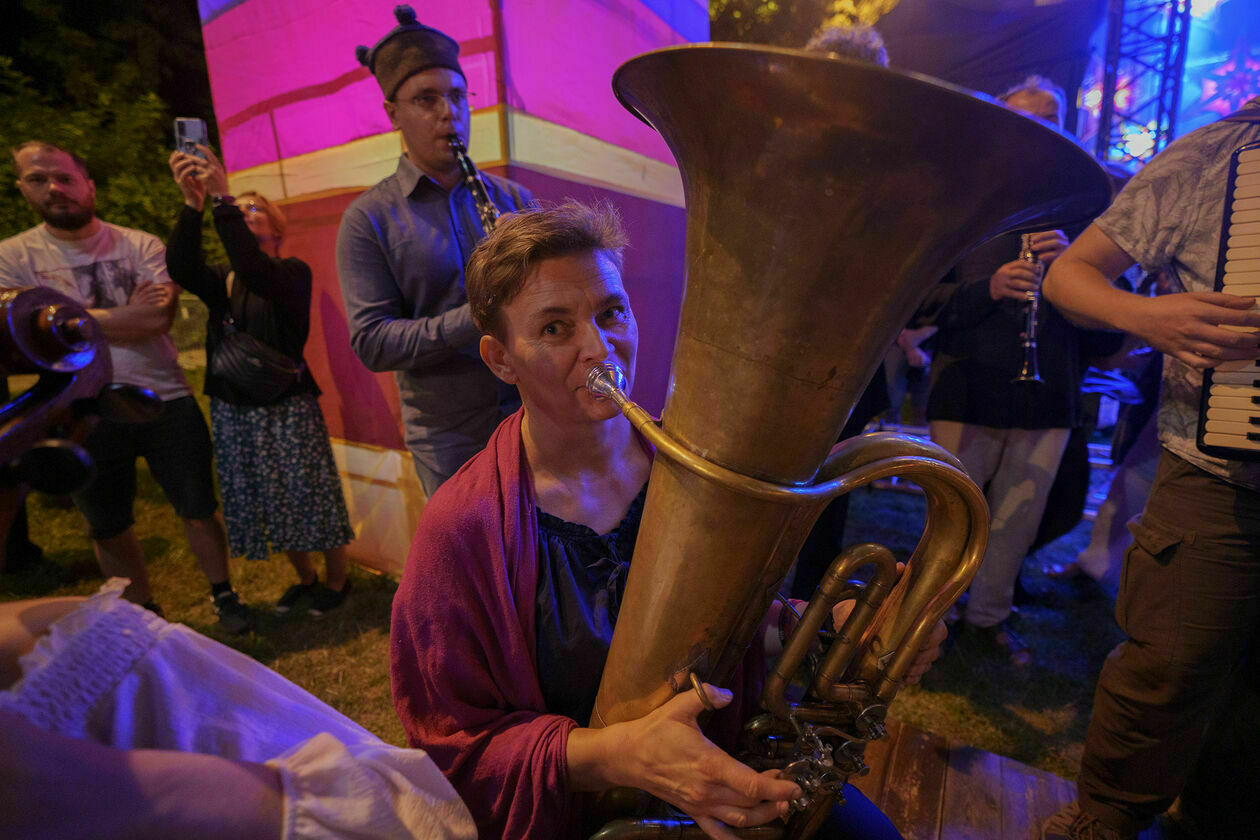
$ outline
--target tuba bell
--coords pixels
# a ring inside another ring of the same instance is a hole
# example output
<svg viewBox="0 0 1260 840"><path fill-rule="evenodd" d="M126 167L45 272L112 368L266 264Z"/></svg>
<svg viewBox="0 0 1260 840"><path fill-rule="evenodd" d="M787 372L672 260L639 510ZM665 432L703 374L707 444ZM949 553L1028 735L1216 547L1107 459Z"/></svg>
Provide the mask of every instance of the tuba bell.
<svg viewBox="0 0 1260 840"><path fill-rule="evenodd" d="M740 758L756 768L779 767L806 792L790 821L745 831L748 837L809 837L850 775L862 772L862 746L882 733L883 715L930 630L971 581L985 550L989 515L983 497L956 459L929 441L886 433L862 436L833 447L839 431L890 344L928 290L972 247L1003 232L1063 225L1095 216L1110 195L1106 176L1089 155L1060 133L968 92L928 78L799 50L703 43L662 49L632 59L617 70L612 85L623 104L662 135L679 165L685 190L687 281L662 426L629 399L612 371L594 369L587 387L614 401L657 448L635 554L590 725L597 726L638 718L701 681L723 685L733 674L815 519L831 498L884 477L900 475L924 488L928 509L927 528L899 579L891 553L877 545L853 546L836 559L766 684L762 715L748 722ZM791 699L787 689L835 601L855 596L858 604L811 677L807 696ZM599 837L703 836L693 825L631 819L608 825ZM848 577L863 566L875 570L871 583L855 590Z"/></svg>

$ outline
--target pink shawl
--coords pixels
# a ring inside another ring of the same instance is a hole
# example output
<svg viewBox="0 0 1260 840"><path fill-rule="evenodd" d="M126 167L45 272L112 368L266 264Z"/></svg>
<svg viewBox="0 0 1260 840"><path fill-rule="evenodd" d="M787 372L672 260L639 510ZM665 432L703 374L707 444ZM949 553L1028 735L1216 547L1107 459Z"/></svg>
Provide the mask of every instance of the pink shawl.
<svg viewBox="0 0 1260 840"><path fill-rule="evenodd" d="M391 637L391 682L395 706L411 746L425 749L447 776L472 812L482 838L562 838L578 836L583 796L569 792L566 751L568 735L577 722L545 711L536 664L535 596L538 574L537 518L532 486L522 454L521 410L500 424L485 448L436 492L423 513L393 605ZM705 730L718 743L733 744L741 719L754 711L763 663L759 643L733 681L737 700Z"/></svg>

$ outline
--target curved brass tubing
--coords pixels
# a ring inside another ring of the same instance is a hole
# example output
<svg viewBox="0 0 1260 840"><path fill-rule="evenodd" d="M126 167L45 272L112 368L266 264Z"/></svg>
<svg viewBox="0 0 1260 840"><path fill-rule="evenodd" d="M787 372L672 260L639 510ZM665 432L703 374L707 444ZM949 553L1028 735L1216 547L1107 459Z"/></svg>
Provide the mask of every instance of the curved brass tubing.
<svg viewBox="0 0 1260 840"><path fill-rule="evenodd" d="M699 456L670 437L647 411L631 400L614 381L610 364L591 368L586 385L596 396L613 400L637 431L655 447L657 452L699 476L736 492L756 499L793 505L824 503L885 475L864 479L853 477L849 472L872 461L892 457L910 457L929 458L961 471L963 466L952 454L931 441L897 433L879 432L854 438L837 445L819 470L819 476L835 476L809 485L781 485L740 474Z"/></svg>
<svg viewBox="0 0 1260 840"><path fill-rule="evenodd" d="M921 485L929 502L926 526L902 580L897 581L887 601L882 593L856 608L841 637L856 629L867 634L853 677L869 686L872 696L884 703L891 702L914 658L941 617L968 586L982 559L988 536L988 506L982 494L954 456L932 441L891 433L875 433L851 439L835 446L819 472L817 483L803 487L779 485L745 476L706 460L673 440L645 410L629 399L617 382L618 372L610 366L596 366L588 374L588 388L598 396L613 400L632 424L664 456L696 474L742 494L765 500L804 507L817 505L876 480L897 475ZM848 574L871 562L885 570L892 557L880 546L852 547L831 568L843 575L840 583L833 583L830 571L824 582L838 588L812 600L801 627L800 642L783 652L792 670L771 674L776 693L792 675L836 600ZM814 690L819 698L839 703L853 694L840 679L858 645L834 644L815 679ZM780 715L787 708L780 692L767 696L770 710ZM891 585L884 570L879 587Z"/></svg>
<svg viewBox="0 0 1260 840"><path fill-rule="evenodd" d="M896 580L896 561L890 551L882 546L867 543L851 546L839 555L826 572L818 590L767 677L762 696L762 705L779 719L788 720L792 713L786 698L786 688L809 652L833 607L845 597L852 574L871 564L877 569L874 579L858 593L857 604L829 649L826 662L842 661L841 670L847 665L877 610L891 590Z"/></svg>

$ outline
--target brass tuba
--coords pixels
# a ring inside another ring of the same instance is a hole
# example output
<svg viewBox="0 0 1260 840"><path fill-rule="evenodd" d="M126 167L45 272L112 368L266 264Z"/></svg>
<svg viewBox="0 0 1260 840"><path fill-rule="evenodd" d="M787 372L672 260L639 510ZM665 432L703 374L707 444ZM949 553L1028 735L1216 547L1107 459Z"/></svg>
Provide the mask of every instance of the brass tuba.
<svg viewBox="0 0 1260 840"><path fill-rule="evenodd" d="M589 387L616 402L658 448L631 570L590 725L599 726L640 717L700 681L725 684L745 652L810 527L830 498L885 476L904 475L926 490L927 529L900 580L887 548L856 545L839 556L766 687L763 715L749 722L743 759L758 767L780 767L807 791L790 822L746 831L749 837L807 837L817 828L848 775L862 772L861 745L880 734L883 715L927 633L970 582L985 550L988 516L983 497L952 456L928 441L888 434L862 436L832 448L848 414L894 338L930 287L969 249L1001 232L1059 226L1093 217L1109 197L1107 178L1089 155L1057 131L963 90L920 76L795 50L728 44L700 44L661 49L630 60L614 74L613 88L624 105L663 135L681 169L687 208L687 282L662 428L630 400L609 371L593 370ZM877 571L815 673L807 697L789 700L786 688L833 602L855 594L846 579L862 565ZM642 819L608 825L600 837L701 836L696 827Z"/></svg>

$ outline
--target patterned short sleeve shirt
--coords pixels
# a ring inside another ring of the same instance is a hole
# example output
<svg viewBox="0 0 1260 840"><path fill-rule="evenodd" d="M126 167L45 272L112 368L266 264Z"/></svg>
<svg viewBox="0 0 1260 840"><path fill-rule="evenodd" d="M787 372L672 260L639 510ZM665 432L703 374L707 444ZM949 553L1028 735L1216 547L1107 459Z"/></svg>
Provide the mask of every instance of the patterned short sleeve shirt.
<svg viewBox="0 0 1260 840"><path fill-rule="evenodd" d="M1230 156L1241 145L1260 140L1260 124L1220 120L1188 134L1167 147L1130 181L1109 209L1096 222L1098 227L1146 271L1166 270L1177 291L1195 292L1214 291ZM1160 443L1167 449L1204 470L1237 485L1260 491L1260 464L1220 459L1201 453L1195 445L1203 374L1171 356L1165 358L1159 418ZM1260 108L1260 96L1250 101L1247 108Z"/></svg>

